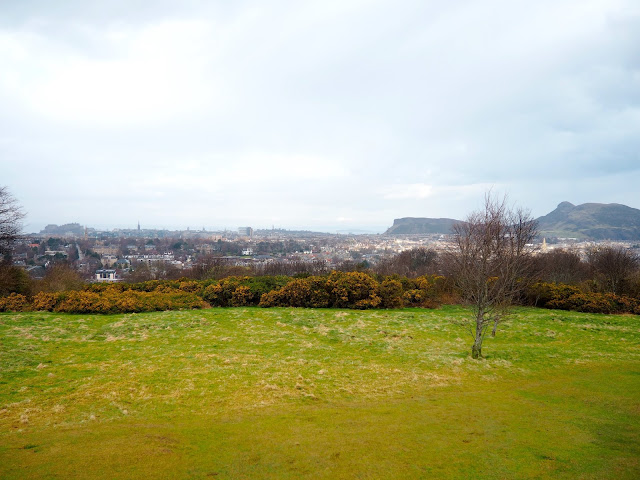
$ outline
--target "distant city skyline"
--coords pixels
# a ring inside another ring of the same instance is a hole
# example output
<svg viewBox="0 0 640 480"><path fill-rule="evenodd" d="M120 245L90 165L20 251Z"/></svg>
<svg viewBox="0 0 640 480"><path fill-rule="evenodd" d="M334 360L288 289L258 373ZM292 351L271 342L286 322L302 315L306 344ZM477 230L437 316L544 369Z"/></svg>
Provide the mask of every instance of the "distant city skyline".
<svg viewBox="0 0 640 480"><path fill-rule="evenodd" d="M255 227L251 225L247 225L209 226L205 225L197 226L192 225L180 226L172 226L144 225L141 221L140 226L140 230L156 230L185 231L190 230L195 232L200 231L217 232L228 231L238 233L238 229L244 227L248 226L254 230L265 230L310 231L321 233L334 233L349 230L347 226L325 227L325 229L321 226L316 229L301 227L278 226L276 225ZM77 221L61 223L49 222L38 228L33 228L29 225L25 225L24 229L25 233L40 233L49 225L53 225L62 226L68 224L78 224L86 228L102 231L125 230L129 230L133 231L138 230L138 224L133 226L119 225L101 225L91 222L83 224ZM392 219L390 225L378 228L364 229L352 228L353 232L380 233L384 232L393 223Z"/></svg>
<svg viewBox="0 0 640 480"><path fill-rule="evenodd" d="M98 225L91 223L84 225L77 222L69 222L65 224L61 224L49 223L37 231L33 230L25 233L40 233L48 226L53 225L60 227L67 225L80 225L81 227L100 231L129 230L127 231L146 230L187 231L200 232L204 231L209 232L221 232L225 231L235 233L240 233L248 228L253 231L260 230L310 231L320 233L339 233L372 234L383 233L391 227L396 219L393 219L388 225L378 228L350 228L346 226L309 228L303 226L299 227L275 226L277 225L255 227L251 225L245 225L233 227L207 226L203 225L198 227L186 226L171 227L159 226L143 226L139 220L133 228L130 226L110 226ZM594 202L586 202L586 205L574 205L566 202L562 202L556 207L566 209L566 204L570 207L576 207L583 212L585 212L584 207L588 205L607 205ZM618 222L617 227L620 227L620 211L610 213ZM637 218L629 218L629 228L637 222ZM624 207L629 207L635 210L634 215L640 213L640 209L627 205ZM539 218L551 213L551 211L538 216L533 216L533 218ZM595 212L602 211L598 208L590 211L595 215L599 214ZM464 217L459 218L445 217L454 220L463 220ZM609 214L604 214L605 218ZM557 213L555 208L553 212Z"/></svg>
<svg viewBox="0 0 640 480"><path fill-rule="evenodd" d="M508 194L511 202L529 209L536 218L549 212L559 203L620 203L639 209L640 158L640 3L633 0L543 0L536 2L506 0L405 2L348 0L287 2L223 1L152 2L27 0L0 3L0 185L6 185L26 211L25 231L37 231L49 223L77 222L107 229L143 226L169 229L246 226L325 231L349 230L384 231L398 217L462 218L480 206L486 190Z"/></svg>

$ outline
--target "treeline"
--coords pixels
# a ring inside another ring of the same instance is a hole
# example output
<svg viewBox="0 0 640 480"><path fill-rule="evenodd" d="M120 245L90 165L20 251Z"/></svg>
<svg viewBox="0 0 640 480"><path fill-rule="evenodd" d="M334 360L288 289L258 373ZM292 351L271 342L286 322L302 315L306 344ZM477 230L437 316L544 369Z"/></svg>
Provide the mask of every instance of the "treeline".
<svg viewBox="0 0 640 480"><path fill-rule="evenodd" d="M640 260L636 254L624 247L596 246L581 254L577 251L558 249L539 254L534 257L527 276L532 280L547 283L559 283L576 286L586 293L612 293L618 295L636 297L640 296ZM347 272L364 272L379 278L393 275L410 278L415 278L426 275L452 276L446 255L427 248L414 248L382 260L373 265L363 261L346 260L333 268L321 260L312 262L294 261L281 262L277 261L248 267L230 265L218 257L207 257L185 275L193 280L221 279L231 276L269 276L326 275L332 270ZM142 278L137 281L148 280L148 278Z"/></svg>
<svg viewBox="0 0 640 480"><path fill-rule="evenodd" d="M180 279L143 281L113 284L85 284L75 271L62 264L52 267L42 280L32 280L19 268L6 266L0 269L0 311L42 310L79 313L117 313L194 308L241 306L275 307L352 308L356 309L418 307L434 308L443 303L456 303L460 299L451 273L447 267L446 255L439 255L433 250L421 248L403 252L372 267L361 263L347 263L339 270L330 271L324 262L294 262L266 264L257 269L229 265L214 258L200 264ZM557 250L535 256L528 275L527 287L518 301L524 305L590 312L640 314L640 261L630 250L614 247L599 247L588 251L583 259L577 252Z"/></svg>

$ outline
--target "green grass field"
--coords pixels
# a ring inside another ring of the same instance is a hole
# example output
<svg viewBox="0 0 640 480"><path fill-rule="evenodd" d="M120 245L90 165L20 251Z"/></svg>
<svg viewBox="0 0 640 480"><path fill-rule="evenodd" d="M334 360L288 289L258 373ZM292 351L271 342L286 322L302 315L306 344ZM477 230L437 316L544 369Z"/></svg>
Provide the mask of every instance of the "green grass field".
<svg viewBox="0 0 640 480"><path fill-rule="evenodd" d="M640 479L640 317L599 315L521 308L484 344L482 362L470 359L470 336L450 321L468 313L458 306L433 310L363 311L241 308L103 316L44 313L0 314L0 478L101 478L334 479L471 478L482 479Z"/></svg>

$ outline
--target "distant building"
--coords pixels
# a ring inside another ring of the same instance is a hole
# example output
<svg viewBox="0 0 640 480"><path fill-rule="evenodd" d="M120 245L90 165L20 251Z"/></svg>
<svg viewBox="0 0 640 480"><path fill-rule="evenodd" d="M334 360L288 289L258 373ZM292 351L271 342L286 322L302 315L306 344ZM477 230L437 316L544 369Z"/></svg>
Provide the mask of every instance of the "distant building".
<svg viewBox="0 0 640 480"><path fill-rule="evenodd" d="M57 256L67 257L68 255L68 253L66 251L62 250L46 250L45 252L45 256L54 256L59 255Z"/></svg>
<svg viewBox="0 0 640 480"><path fill-rule="evenodd" d="M150 265L156 262L168 262L172 263L176 260L172 253L165 253L163 254L140 254L128 255L124 258L129 261L132 265L134 262L139 263L144 262Z"/></svg>
<svg viewBox="0 0 640 480"><path fill-rule="evenodd" d="M96 270L95 275L95 282L118 282L123 280L117 276L116 270L110 269L103 269L99 270Z"/></svg>
<svg viewBox="0 0 640 480"><path fill-rule="evenodd" d="M115 264L118 259L116 255L108 254L104 254L106 255L101 255L101 263L106 267L111 267Z"/></svg>
<svg viewBox="0 0 640 480"><path fill-rule="evenodd" d="M44 267L42 266L27 266L26 269L27 273L29 274L31 278L42 278L44 277L46 272Z"/></svg>
<svg viewBox="0 0 640 480"><path fill-rule="evenodd" d="M124 258L120 258L122 259L118 259L114 264L114 265L116 268L125 269L129 268L130 264L129 260L128 260Z"/></svg>
<svg viewBox="0 0 640 480"><path fill-rule="evenodd" d="M253 235L253 229L250 227L242 227L238 228L238 233L243 236L252 237Z"/></svg>
<svg viewBox="0 0 640 480"><path fill-rule="evenodd" d="M110 246L112 245L107 246L103 245L96 245L91 248L91 250L100 255L116 255L119 249L115 246Z"/></svg>

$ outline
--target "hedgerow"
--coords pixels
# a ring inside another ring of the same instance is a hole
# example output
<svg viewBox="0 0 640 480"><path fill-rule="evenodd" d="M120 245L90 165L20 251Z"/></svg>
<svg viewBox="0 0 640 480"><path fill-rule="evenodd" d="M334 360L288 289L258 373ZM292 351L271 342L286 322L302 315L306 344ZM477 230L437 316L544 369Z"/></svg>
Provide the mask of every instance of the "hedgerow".
<svg viewBox="0 0 640 480"><path fill-rule="evenodd" d="M435 307L441 303L448 287L443 283L444 277L426 276L413 279L395 276L377 278L364 272L333 272L328 276L314 276L294 279L285 286L262 295L259 305L263 307L293 307L324 308L329 307L358 309L381 308L401 308L405 306Z"/></svg>
<svg viewBox="0 0 640 480"><path fill-rule="evenodd" d="M32 310L43 310L70 313L129 313L201 308L205 306L201 298L194 294L174 289L163 292L149 292L130 290L122 291L117 285L112 288L103 289L99 292L89 291L75 291L52 293L40 293L33 298L31 305Z"/></svg>
<svg viewBox="0 0 640 480"><path fill-rule="evenodd" d="M568 310L592 313L599 313L612 314L625 313L640 314L640 299L613 294L588 291L576 286L562 284L537 282L526 291L526 299L529 304L545 308Z"/></svg>
<svg viewBox="0 0 640 480"><path fill-rule="evenodd" d="M15 293L0 299L0 311L15 311L42 310L73 313L124 313L214 307L258 306L263 307L343 308L360 309L414 307L435 308L444 303L457 303L456 292L450 279L436 275L426 275L415 278L397 276L376 276L363 272L344 272L334 271L327 275L298 277L278 276L251 277L247 276L233 276L218 280L197 281L188 279L165 281L157 280L137 283L89 284L82 289L51 293L41 292L31 297ZM538 282L527 288L522 299L522 303L542 307L596 313L629 313L640 314L640 298L591 291L589 283L577 286L554 283Z"/></svg>

